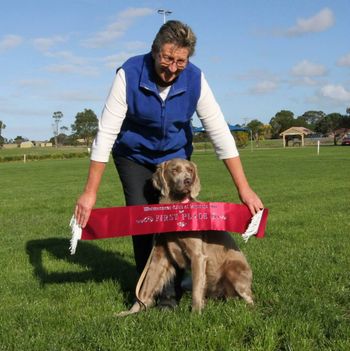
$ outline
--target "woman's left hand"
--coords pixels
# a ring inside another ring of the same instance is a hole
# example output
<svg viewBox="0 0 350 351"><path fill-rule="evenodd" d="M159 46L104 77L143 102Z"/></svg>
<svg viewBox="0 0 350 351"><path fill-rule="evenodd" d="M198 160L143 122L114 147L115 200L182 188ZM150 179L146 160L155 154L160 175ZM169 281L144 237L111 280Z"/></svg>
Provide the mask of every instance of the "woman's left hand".
<svg viewBox="0 0 350 351"><path fill-rule="evenodd" d="M239 191L239 195L242 202L247 205L252 215L254 215L262 209L264 208L264 206L262 202L258 196L250 187L247 187Z"/></svg>

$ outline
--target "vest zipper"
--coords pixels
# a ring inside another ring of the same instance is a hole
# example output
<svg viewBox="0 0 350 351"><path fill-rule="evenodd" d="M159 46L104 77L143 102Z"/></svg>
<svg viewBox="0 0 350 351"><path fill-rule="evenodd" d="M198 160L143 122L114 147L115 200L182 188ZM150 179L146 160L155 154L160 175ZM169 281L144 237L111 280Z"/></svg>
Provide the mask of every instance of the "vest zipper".
<svg viewBox="0 0 350 351"><path fill-rule="evenodd" d="M160 97L159 93L155 93L152 89L148 88L149 87L145 85L141 85L141 87L153 93L158 98L161 103L161 122L162 138L160 143L160 147L162 148L165 141L164 139L166 135L165 127L166 125L165 120L165 116L166 100L168 99L170 92L169 90L169 93L165 100L165 101Z"/></svg>
<svg viewBox="0 0 350 351"><path fill-rule="evenodd" d="M161 147L162 147L164 143L164 139L166 134L165 129L166 124L165 121L165 108L166 106L165 101L164 101L159 97L161 101L161 124L162 132Z"/></svg>

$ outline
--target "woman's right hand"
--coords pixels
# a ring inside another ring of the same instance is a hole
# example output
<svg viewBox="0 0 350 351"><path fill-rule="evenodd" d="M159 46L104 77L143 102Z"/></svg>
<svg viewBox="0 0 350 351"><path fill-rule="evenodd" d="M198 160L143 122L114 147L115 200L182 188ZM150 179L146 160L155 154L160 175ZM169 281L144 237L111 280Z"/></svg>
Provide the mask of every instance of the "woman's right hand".
<svg viewBox="0 0 350 351"><path fill-rule="evenodd" d="M77 200L74 213L77 222L83 229L87 223L90 216L91 211L94 206L96 202L97 194L99 186L105 167L106 163L91 160L90 165L88 179L86 184L85 189L81 196Z"/></svg>
<svg viewBox="0 0 350 351"><path fill-rule="evenodd" d="M77 201L74 214L75 214L75 218L78 224L83 228L85 227L87 223L90 216L91 211L94 206L96 202L96 193L92 192L84 192L79 198Z"/></svg>

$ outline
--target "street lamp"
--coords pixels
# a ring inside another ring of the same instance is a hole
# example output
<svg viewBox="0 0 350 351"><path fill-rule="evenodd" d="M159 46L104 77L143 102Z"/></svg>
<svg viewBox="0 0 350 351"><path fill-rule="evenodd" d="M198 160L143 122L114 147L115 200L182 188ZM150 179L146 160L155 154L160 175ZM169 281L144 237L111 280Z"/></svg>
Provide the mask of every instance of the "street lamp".
<svg viewBox="0 0 350 351"><path fill-rule="evenodd" d="M159 12L157 13L163 15L163 24L165 24L166 20L166 16L169 16L172 12L173 11L162 9L160 9L156 12Z"/></svg>

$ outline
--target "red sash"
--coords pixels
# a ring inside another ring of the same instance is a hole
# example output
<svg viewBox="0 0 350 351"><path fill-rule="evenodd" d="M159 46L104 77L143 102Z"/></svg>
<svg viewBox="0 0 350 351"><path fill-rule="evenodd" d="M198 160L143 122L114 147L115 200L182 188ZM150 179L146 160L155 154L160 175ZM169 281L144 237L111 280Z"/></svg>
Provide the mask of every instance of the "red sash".
<svg viewBox="0 0 350 351"><path fill-rule="evenodd" d="M93 209L86 227L82 229L81 240L90 240L124 236L183 231L206 231L210 230L219 231L228 231L243 234L247 229L252 220L251 214L247 206L240 204L236 204L217 202L191 202L187 203L160 204L105 208ZM263 238L267 220L268 210L264 208L261 218L257 224L256 237Z"/></svg>

